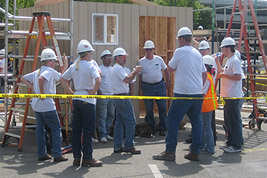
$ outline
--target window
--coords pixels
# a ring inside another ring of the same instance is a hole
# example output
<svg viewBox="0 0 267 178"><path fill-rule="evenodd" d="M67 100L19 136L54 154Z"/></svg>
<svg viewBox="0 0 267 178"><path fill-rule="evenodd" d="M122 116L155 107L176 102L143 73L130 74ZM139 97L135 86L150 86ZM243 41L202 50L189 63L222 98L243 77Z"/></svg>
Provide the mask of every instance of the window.
<svg viewBox="0 0 267 178"><path fill-rule="evenodd" d="M96 45L117 45L118 43L118 15L114 14L103 14L93 13L92 16L92 34L93 44Z"/></svg>

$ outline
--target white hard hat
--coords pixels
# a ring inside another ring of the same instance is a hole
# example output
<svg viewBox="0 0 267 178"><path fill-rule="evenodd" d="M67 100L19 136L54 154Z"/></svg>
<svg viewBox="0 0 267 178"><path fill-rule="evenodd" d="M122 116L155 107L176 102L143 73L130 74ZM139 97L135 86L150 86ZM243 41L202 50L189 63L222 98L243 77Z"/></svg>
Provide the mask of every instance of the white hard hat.
<svg viewBox="0 0 267 178"><path fill-rule="evenodd" d="M5 49L1 49L0 52L1 55L5 55Z"/></svg>
<svg viewBox="0 0 267 178"><path fill-rule="evenodd" d="M212 67L215 66L215 62L214 58L209 55L206 55L202 57L203 61L204 64L209 65Z"/></svg>
<svg viewBox="0 0 267 178"><path fill-rule="evenodd" d="M41 54L41 61L53 60L54 58L56 61L57 58L54 51L52 49L48 48L46 49L44 49Z"/></svg>
<svg viewBox="0 0 267 178"><path fill-rule="evenodd" d="M101 54L100 58L104 57L106 55L112 55L110 51L108 50L104 50Z"/></svg>
<svg viewBox="0 0 267 178"><path fill-rule="evenodd" d="M203 26L199 25L201 26L198 26L198 30L203 30Z"/></svg>
<svg viewBox="0 0 267 178"><path fill-rule="evenodd" d="M143 49L150 49L155 48L154 42L150 40L147 40L144 45Z"/></svg>
<svg viewBox="0 0 267 178"><path fill-rule="evenodd" d="M92 46L89 42L90 41L85 40L81 40L78 45L77 52L78 54L84 52L88 52L95 51Z"/></svg>
<svg viewBox="0 0 267 178"><path fill-rule="evenodd" d="M199 45L198 50L201 50L210 49L210 46L208 42L204 40L200 42Z"/></svg>
<svg viewBox="0 0 267 178"><path fill-rule="evenodd" d="M236 45L234 39L233 39L230 37L226 37L226 38L222 40L221 47L220 45L221 48L225 46L232 46L230 45L235 46Z"/></svg>
<svg viewBox="0 0 267 178"><path fill-rule="evenodd" d="M179 37L187 35L191 35L192 37L192 33L191 30L187 27L183 27L181 28L180 28L177 35L177 40L178 38Z"/></svg>
<svg viewBox="0 0 267 178"><path fill-rule="evenodd" d="M120 47L118 48L116 48L113 52L113 57L121 55L128 55L124 49Z"/></svg>
<svg viewBox="0 0 267 178"><path fill-rule="evenodd" d="M239 51L237 50L236 49L234 54L240 59L241 59L241 55Z"/></svg>

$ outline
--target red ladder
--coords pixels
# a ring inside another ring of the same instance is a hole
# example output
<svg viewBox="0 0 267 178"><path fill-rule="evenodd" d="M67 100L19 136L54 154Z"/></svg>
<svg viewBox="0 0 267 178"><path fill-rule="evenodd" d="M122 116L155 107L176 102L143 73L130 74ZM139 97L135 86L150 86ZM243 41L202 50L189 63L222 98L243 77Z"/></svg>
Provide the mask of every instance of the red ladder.
<svg viewBox="0 0 267 178"><path fill-rule="evenodd" d="M242 50L241 49L242 40L244 40L245 50L246 55L247 59L248 71L250 75L249 74L249 79L251 87L252 97L256 96L255 85L255 81L256 79L254 74L253 76L253 65L251 62L251 52L249 46L249 40L246 28L245 19L246 13L249 12L251 13L256 35L260 49L260 53L261 53L264 65L265 71L267 71L266 58L266 56L258 24L256 17L254 8L252 2L252 0L244 0L244 4L243 5L241 0L235 0L231 15L229 24L226 37L228 37L232 26L233 20L235 14L239 14L241 19L241 26L239 40L238 47L238 51ZM253 119L249 124L250 128L255 125L255 121L257 124L258 129L261 129L261 123L265 118L259 116L257 101L256 99L253 99L253 107L254 113L255 115ZM235 10L237 6L238 2L238 6L239 12L235 13ZM223 61L223 60L220 61L221 65ZM248 7L247 9L247 5L248 3ZM222 58L223 59L223 55Z"/></svg>

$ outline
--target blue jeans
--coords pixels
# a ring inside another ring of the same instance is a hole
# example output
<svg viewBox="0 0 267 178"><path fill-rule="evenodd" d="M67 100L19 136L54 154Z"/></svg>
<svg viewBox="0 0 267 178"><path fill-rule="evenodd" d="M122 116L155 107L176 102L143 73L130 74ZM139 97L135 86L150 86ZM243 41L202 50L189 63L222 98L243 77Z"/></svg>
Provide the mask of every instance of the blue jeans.
<svg viewBox="0 0 267 178"><path fill-rule="evenodd" d="M166 152L170 152L174 153L176 149L177 144L178 130L180 123L183 118L185 114L187 114L190 120L192 127L192 132L191 130L192 138L192 143L190 147L191 152L198 154L199 154L201 146L202 138L202 126L201 111L202 107L203 99L195 100L190 100L184 99L186 100L177 99L179 100L172 100L168 114L167 119L167 129L168 127L167 134L165 139L166 145ZM204 96L200 94L196 95L192 95L176 94L175 92L174 97L202 97Z"/></svg>
<svg viewBox="0 0 267 178"><path fill-rule="evenodd" d="M61 132L61 128L59 119L56 110L52 110L54 111L42 112L35 112L36 118L36 136L38 151L38 157L42 157L46 155L47 154L46 143L46 138L45 123L51 130L52 137L53 153L53 157L59 157L62 155L61 152L62 141Z"/></svg>
<svg viewBox="0 0 267 178"><path fill-rule="evenodd" d="M241 149L242 143L243 142L242 129L241 110L243 102L243 99L234 99L236 100L230 99L224 99L225 103L224 108L224 120L228 133L227 144L228 146L232 146L237 149Z"/></svg>
<svg viewBox="0 0 267 178"><path fill-rule="evenodd" d="M123 147L124 127L125 129L125 138L124 147L126 150L134 147L134 143L135 131L136 122L132 103L130 99L114 99L114 104L116 111L116 116L114 132L114 150L118 150Z"/></svg>
<svg viewBox="0 0 267 178"><path fill-rule="evenodd" d="M86 160L90 160L93 158L92 155L93 151L92 146L92 138L95 132L96 118L95 109L95 105L79 100L73 100L73 111L72 132L72 141L73 157L79 159L81 158L81 151L83 154L83 159ZM81 136L83 140L81 142Z"/></svg>
<svg viewBox="0 0 267 178"><path fill-rule="evenodd" d="M100 138L105 137L110 134L110 128L113 123L115 110L114 106L113 99L97 99L96 108L96 112L97 124Z"/></svg>
<svg viewBox="0 0 267 178"><path fill-rule="evenodd" d="M202 144L201 149L210 153L214 153L214 138L212 128L211 122L212 120L212 115L213 111L209 112L206 112L202 113L203 130L202 140Z"/></svg>
<svg viewBox="0 0 267 178"><path fill-rule="evenodd" d="M156 84L149 84L142 82L142 87L143 95L146 96L166 96L166 89L165 82L162 80L160 83ZM159 127L161 131L165 131L166 129L166 110L167 112L166 105L166 100L155 100L156 103L159 111ZM144 102L146 110L146 114L145 119L147 123L151 124L152 129L155 129L155 122L153 110L154 108L154 100L151 100L145 99Z"/></svg>

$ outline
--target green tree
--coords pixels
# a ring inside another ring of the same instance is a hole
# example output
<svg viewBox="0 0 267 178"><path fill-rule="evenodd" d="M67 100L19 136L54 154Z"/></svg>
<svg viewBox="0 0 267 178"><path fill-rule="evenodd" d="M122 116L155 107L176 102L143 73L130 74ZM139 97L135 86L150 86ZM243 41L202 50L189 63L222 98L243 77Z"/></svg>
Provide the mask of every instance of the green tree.
<svg viewBox="0 0 267 178"><path fill-rule="evenodd" d="M205 7L202 3L201 5L198 0L155 0L152 2L159 4L159 5L168 6L188 7L192 7L194 9L202 9L207 8L209 7ZM212 16L212 11L195 11L193 14L193 28L196 29L197 29L198 26L201 25L205 28L203 29L210 29L212 24L211 22Z"/></svg>

